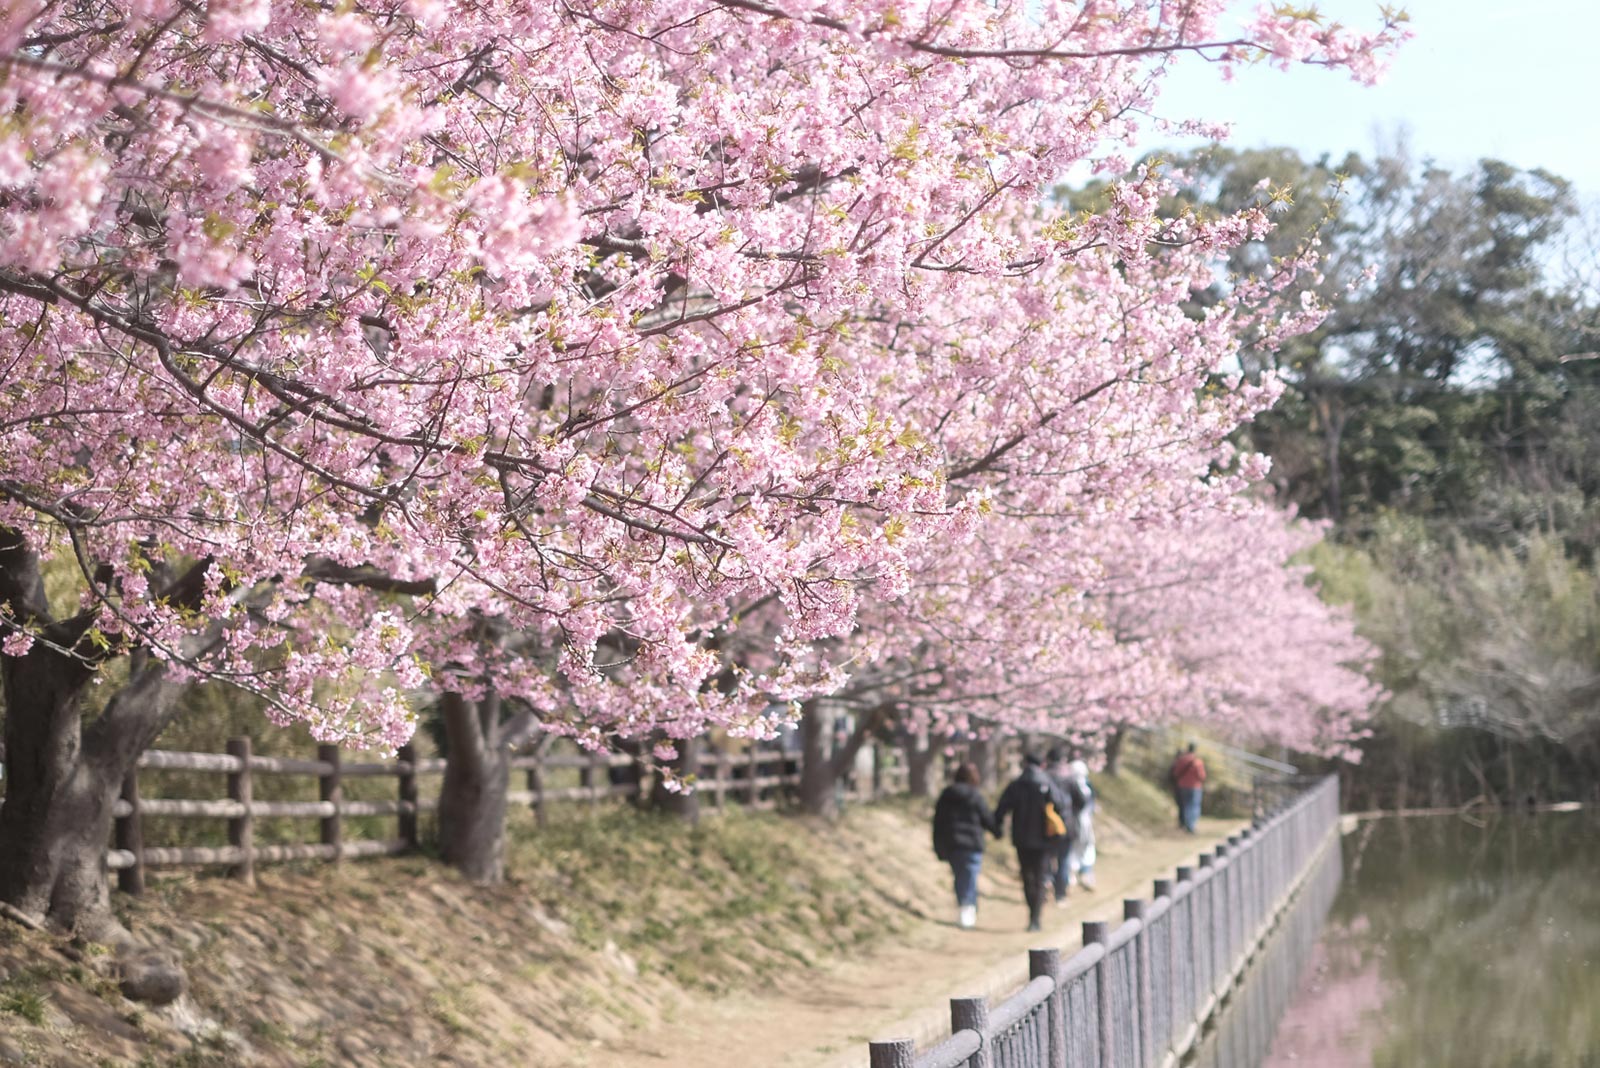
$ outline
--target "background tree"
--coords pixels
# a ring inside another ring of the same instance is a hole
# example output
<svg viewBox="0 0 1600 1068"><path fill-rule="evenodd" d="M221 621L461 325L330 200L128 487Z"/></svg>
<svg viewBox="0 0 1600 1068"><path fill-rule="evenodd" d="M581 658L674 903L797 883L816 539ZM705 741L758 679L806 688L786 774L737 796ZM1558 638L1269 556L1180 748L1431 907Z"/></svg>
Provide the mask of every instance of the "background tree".
<svg viewBox="0 0 1600 1068"><path fill-rule="evenodd" d="M1596 308L1591 257L1576 253L1588 228L1565 181L1542 171L1521 171L1492 160L1460 175L1395 154L1307 162L1286 149L1244 154L1221 149L1174 160L1201 180L1166 207L1168 214L1258 202L1273 212L1279 229L1233 253L1241 271L1289 253L1314 237L1325 255L1319 293L1335 307L1324 324L1263 357L1247 353L1244 370L1280 370L1287 387L1282 401L1241 431L1241 443L1270 453L1279 494L1335 521L1335 546L1316 551L1317 568L1335 598L1353 602L1363 633L1382 648L1377 675L1392 696L1362 747L1368 758L1353 784L1357 803L1390 804L1422 796L1441 804L1487 792L1499 796L1579 792L1593 758L1595 725L1585 697L1595 670L1587 651L1593 595L1594 499Z"/></svg>

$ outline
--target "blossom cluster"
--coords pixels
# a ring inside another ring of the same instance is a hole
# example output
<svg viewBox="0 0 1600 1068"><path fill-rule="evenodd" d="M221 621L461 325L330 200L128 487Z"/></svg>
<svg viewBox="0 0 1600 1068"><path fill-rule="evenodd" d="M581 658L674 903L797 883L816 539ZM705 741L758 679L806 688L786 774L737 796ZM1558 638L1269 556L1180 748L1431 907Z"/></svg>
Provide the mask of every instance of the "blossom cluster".
<svg viewBox="0 0 1600 1068"><path fill-rule="evenodd" d="M1317 312L1285 299L1299 263L1200 314L1184 307L1228 249L1268 224L1263 216L1160 218L1164 179L1148 171L1116 185L1103 213L1063 216L1040 193L1078 161L1114 162L1151 106L1166 58L1190 50L1227 65L1265 55L1371 73L1405 31L1394 21L1367 35L1316 27L1306 13L1266 11L1232 37L1220 32L1221 0L761 2L757 0L391 0L334 8L282 0L30 0L0 13L0 521L41 552L76 562L107 639L143 645L183 672L251 687L322 736L398 744L412 727L408 690L489 687L582 737L768 729L771 704L842 687L853 670L938 648L947 675L982 675L962 643L916 636L989 627L1008 596L1030 606L1040 649L1082 648L1100 624L1080 607L1116 569L1094 559L1104 543L1151 555L1209 515L1232 515L1257 461L1227 456L1226 436L1273 398L1273 385L1218 378L1243 343L1270 343L1313 324ZM150 573L198 561L207 569L203 596L180 604L150 584ZM24 654L36 626L8 609L6 653Z"/></svg>

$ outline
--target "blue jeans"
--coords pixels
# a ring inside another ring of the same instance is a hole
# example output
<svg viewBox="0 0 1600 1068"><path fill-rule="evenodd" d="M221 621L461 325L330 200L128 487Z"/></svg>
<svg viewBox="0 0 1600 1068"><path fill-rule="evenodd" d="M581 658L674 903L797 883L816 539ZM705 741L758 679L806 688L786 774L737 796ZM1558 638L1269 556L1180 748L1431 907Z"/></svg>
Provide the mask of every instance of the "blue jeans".
<svg viewBox="0 0 1600 1068"><path fill-rule="evenodd" d="M1185 830L1192 832L1196 830L1201 811L1202 788L1181 788L1177 791L1179 800L1181 822Z"/></svg>
<svg viewBox="0 0 1600 1068"><path fill-rule="evenodd" d="M954 892L959 906L976 906L978 898L978 877L982 867L983 853L979 851L957 851L950 854L948 861L952 870L954 881Z"/></svg>
<svg viewBox="0 0 1600 1068"><path fill-rule="evenodd" d="M1054 853L1050 861L1049 869L1056 899L1060 900L1066 896L1071 879L1071 842L1053 843L1051 847Z"/></svg>

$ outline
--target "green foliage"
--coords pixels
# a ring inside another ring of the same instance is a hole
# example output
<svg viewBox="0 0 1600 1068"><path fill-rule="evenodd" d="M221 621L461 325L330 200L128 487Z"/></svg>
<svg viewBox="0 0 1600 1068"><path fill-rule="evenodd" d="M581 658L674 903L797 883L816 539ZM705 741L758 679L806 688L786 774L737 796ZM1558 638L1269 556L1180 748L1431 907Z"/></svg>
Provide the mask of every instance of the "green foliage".
<svg viewBox="0 0 1600 1068"><path fill-rule="evenodd" d="M1460 536L1446 541L1433 538L1416 518L1384 514L1361 544L1323 544L1310 557L1327 597L1351 605L1361 630L1382 650L1376 673L1390 695L1363 747L1369 756L1356 771L1351 801L1359 807L1458 804L1476 795L1513 801L1531 793L1546 799L1582 794L1600 760L1600 580L1592 566L1573 557L1559 539L1535 534L1517 547L1480 545Z"/></svg>
<svg viewBox="0 0 1600 1068"><path fill-rule="evenodd" d="M1278 405L1246 430L1240 444L1271 454L1277 496L1312 516L1335 520L1333 538L1310 555L1325 598L1351 606L1365 635L1382 650L1376 672L1391 695L1375 719L1355 788L1391 803L1573 791L1600 758L1600 627L1595 566L1600 549L1600 323L1593 265L1587 277L1572 267L1574 249L1589 256L1569 183L1555 175L1488 160L1461 174L1393 154L1309 160L1288 149L1238 150L1215 147L1176 157L1170 164L1193 180L1166 210L1211 215L1261 206L1274 218L1275 231L1236 250L1229 263L1232 279L1256 275L1315 241L1324 260L1314 290L1332 311L1322 326L1276 353L1244 353L1245 372L1279 371L1290 388ZM1090 205L1104 190L1094 187L1059 195L1074 208ZM1218 299L1232 280L1220 280L1196 305Z"/></svg>
<svg viewBox="0 0 1600 1068"><path fill-rule="evenodd" d="M1454 527L1470 526L1479 540L1508 540L1541 526L1550 516L1532 500L1574 482L1594 496L1600 456L1589 428L1597 383L1592 362L1568 358L1594 348L1600 318L1580 279L1554 276L1545 269L1575 215L1569 183L1542 170L1522 171L1491 159L1464 176L1413 163L1403 155L1305 160L1289 149L1235 150L1214 147L1176 158L1173 165L1193 180L1167 211L1214 214L1261 206L1274 218L1275 231L1238 249L1228 262L1234 279L1262 275L1273 263L1316 244L1324 263L1313 290L1333 310L1321 328L1274 353L1245 353L1246 371L1274 368L1285 374L1291 393L1248 431L1246 443L1272 454L1279 493L1308 513L1347 521L1344 533L1356 535L1385 510L1397 510ZM1585 511L1584 494L1569 494L1560 507L1566 512ZM1067 195L1074 201L1093 202L1098 188ZM1215 299L1231 283L1220 280L1200 303ZM1583 536L1591 543L1600 526L1591 522Z"/></svg>
<svg viewBox="0 0 1600 1068"><path fill-rule="evenodd" d="M26 972L0 985L0 1014L15 1015L36 1026L43 1026L48 997L34 976Z"/></svg>

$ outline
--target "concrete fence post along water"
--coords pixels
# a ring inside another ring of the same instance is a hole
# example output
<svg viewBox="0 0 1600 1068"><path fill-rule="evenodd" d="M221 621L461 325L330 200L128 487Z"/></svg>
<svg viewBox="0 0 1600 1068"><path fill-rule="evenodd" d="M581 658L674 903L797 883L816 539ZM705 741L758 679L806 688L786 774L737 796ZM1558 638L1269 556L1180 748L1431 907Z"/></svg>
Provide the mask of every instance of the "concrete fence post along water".
<svg viewBox="0 0 1600 1068"><path fill-rule="evenodd" d="M1197 865L1177 868L1174 879L1155 880L1153 900L1125 900L1123 923L1114 929L1102 922L1083 923L1083 947L1067 959L1054 948L1030 950L1030 983L994 1006L981 998L956 998L951 1003L952 1035L921 1053L909 1039L872 1042L870 1068L1175 1068L1198 1044L1206 1023L1236 984L1329 848L1338 849L1339 800L1337 778L1329 777L1311 785L1254 826L1198 858Z"/></svg>

